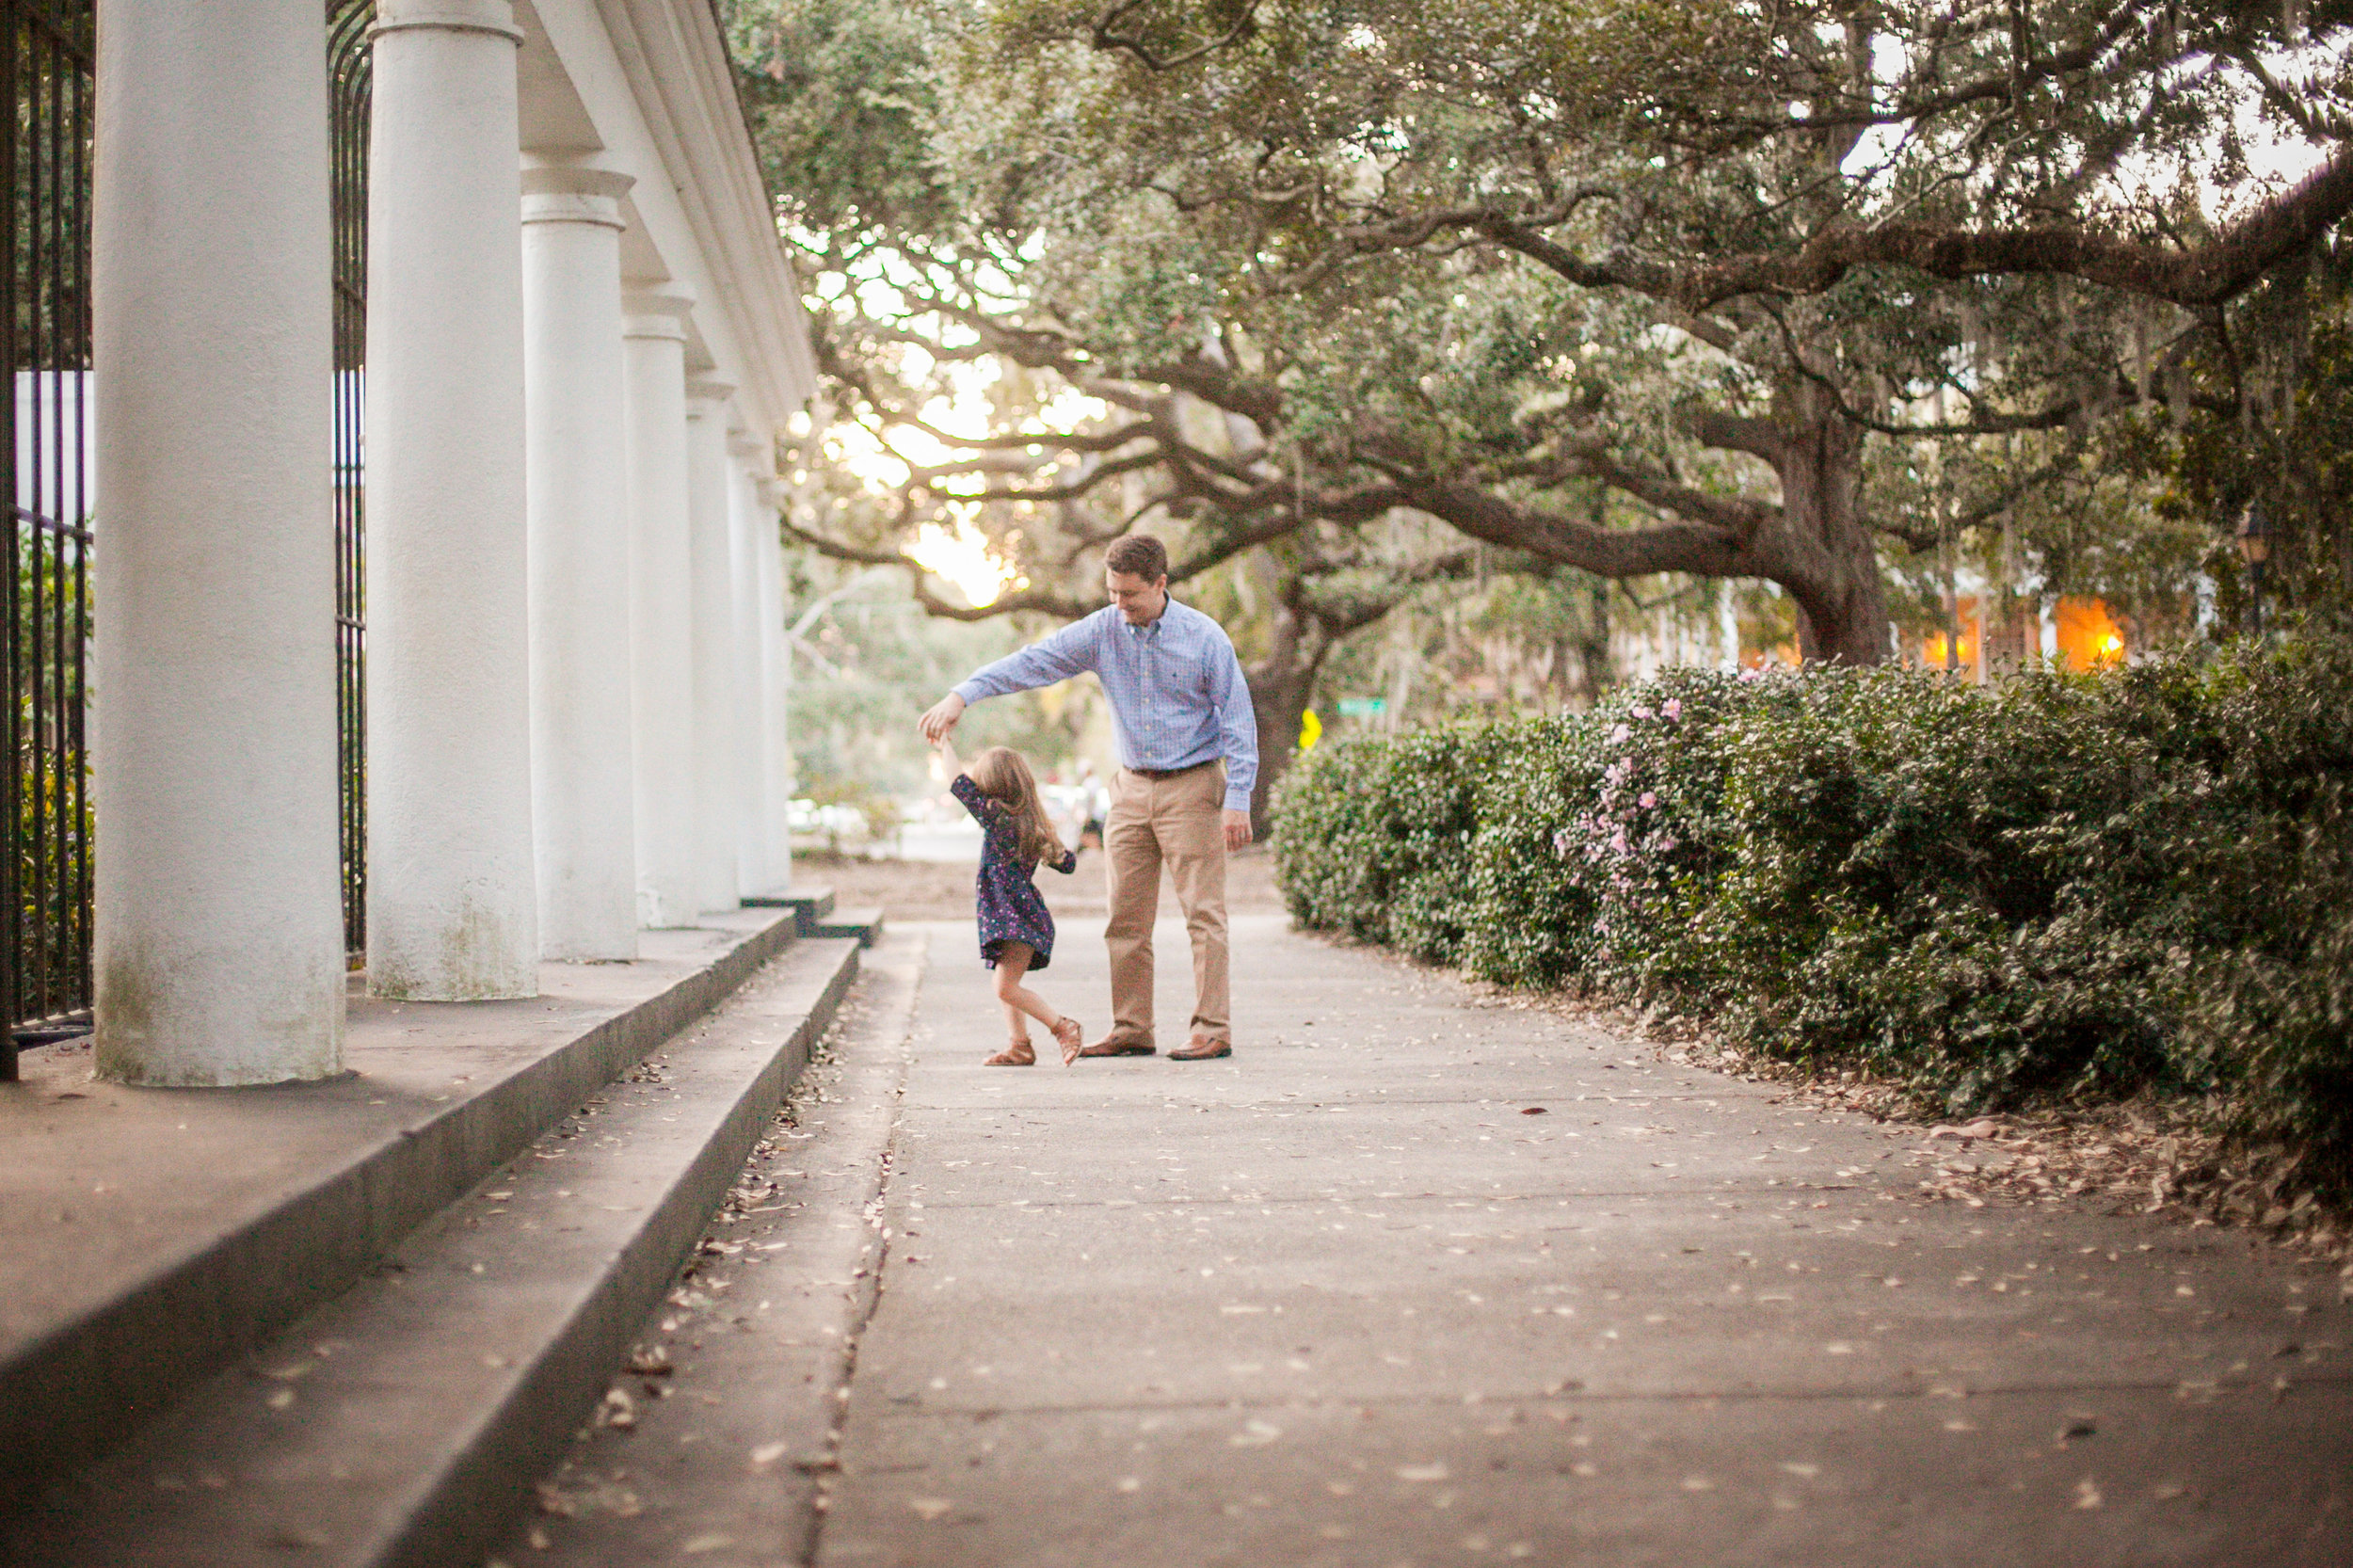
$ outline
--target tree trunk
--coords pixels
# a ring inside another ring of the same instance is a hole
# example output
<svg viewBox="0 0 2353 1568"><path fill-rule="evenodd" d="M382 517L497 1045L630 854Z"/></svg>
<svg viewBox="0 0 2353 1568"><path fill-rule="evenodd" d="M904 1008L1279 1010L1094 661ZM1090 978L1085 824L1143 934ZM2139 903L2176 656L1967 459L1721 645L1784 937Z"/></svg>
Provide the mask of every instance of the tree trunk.
<svg viewBox="0 0 2353 1568"><path fill-rule="evenodd" d="M1305 658L1295 639L1285 648L1278 640L1278 652L1268 660L1244 667L1255 712L1259 765L1251 803L1253 834L1262 841L1272 829L1270 809L1273 790L1293 760L1321 660Z"/></svg>
<svg viewBox="0 0 2353 1568"><path fill-rule="evenodd" d="M1862 432L1838 413L1826 391L1809 383L1779 399L1785 440L1777 468L1783 493L1776 551L1782 569L1761 573L1788 591L1797 601L1801 654L1809 662L1876 666L1891 652L1891 626L1874 541L1860 514Z"/></svg>

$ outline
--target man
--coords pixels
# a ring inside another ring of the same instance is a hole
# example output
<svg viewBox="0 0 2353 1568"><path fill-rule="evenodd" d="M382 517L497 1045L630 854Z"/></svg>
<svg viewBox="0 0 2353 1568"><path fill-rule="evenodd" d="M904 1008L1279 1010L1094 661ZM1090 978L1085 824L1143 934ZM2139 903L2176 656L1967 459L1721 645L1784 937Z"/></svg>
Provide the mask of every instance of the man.
<svg viewBox="0 0 2353 1568"><path fill-rule="evenodd" d="M1051 684L1090 669L1098 675L1111 706L1124 765L1114 779L1107 832L1111 909L1106 930L1112 970L1113 1023L1108 1035L1080 1052L1088 1058L1154 1054L1152 936L1164 865L1184 908L1193 955L1196 1000L1187 1045L1169 1053L1173 1061L1207 1060L1231 1055L1229 962L1225 892L1226 854L1251 841L1249 804L1257 765L1255 717L1242 673L1227 634L1210 616L1169 599L1166 548L1151 536L1132 535L1114 541L1106 554L1108 607L972 675L922 716L919 727L928 742L947 736L970 702Z"/></svg>

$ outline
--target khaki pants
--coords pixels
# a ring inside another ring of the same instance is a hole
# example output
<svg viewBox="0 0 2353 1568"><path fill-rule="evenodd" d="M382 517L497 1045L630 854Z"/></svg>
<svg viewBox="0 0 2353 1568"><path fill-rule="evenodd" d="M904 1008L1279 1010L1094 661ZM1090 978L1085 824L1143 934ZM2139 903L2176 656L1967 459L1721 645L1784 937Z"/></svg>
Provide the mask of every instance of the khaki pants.
<svg viewBox="0 0 2353 1568"><path fill-rule="evenodd" d="M1115 777L1106 831L1110 915L1105 933L1110 956L1114 1020L1111 1039L1123 1043L1154 1044L1154 957L1152 940L1162 868L1165 864L1185 914L1193 952L1196 1001L1191 1023L1192 1035L1230 1042L1230 988L1225 888L1226 854L1223 830L1224 767L1213 762L1167 778L1153 779L1122 768Z"/></svg>

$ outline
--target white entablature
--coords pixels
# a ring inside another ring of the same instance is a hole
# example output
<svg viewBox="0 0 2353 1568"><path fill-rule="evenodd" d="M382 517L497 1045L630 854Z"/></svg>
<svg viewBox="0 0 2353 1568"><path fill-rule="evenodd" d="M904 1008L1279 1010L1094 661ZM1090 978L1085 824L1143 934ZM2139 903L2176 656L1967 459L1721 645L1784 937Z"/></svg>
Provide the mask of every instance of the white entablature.
<svg viewBox="0 0 2353 1568"><path fill-rule="evenodd" d="M688 368L713 371L736 387L735 399L748 427L772 436L814 391L814 368L797 291L736 97L730 67L709 4L696 0L516 0L513 10L523 36L519 54L520 142L528 156L588 160L635 177L623 204L622 270L632 290L683 282L696 302L689 321Z"/></svg>

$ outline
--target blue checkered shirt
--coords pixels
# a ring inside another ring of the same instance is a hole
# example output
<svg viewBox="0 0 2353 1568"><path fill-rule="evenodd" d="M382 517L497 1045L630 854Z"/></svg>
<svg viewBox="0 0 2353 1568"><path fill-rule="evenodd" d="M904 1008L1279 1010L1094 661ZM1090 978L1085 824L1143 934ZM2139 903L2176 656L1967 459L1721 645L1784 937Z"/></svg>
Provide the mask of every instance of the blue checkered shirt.
<svg viewBox="0 0 2353 1568"><path fill-rule="evenodd" d="M1123 761L1128 768L1173 772L1223 758L1226 764L1225 808L1247 810L1257 769L1256 721L1244 677L1227 633L1209 616L1170 599L1161 616L1145 627L1129 626L1114 604L1107 606L1039 642L984 667L953 689L968 705L995 696L1047 686L1088 670L1097 674L1109 699Z"/></svg>

